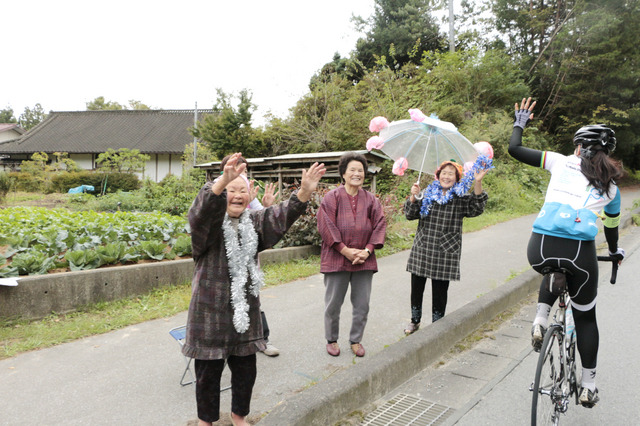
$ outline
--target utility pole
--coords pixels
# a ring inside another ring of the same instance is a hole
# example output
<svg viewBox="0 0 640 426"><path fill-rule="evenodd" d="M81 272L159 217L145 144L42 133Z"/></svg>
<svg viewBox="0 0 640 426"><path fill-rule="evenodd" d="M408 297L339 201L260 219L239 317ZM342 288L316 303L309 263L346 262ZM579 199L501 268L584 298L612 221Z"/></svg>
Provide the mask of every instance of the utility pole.
<svg viewBox="0 0 640 426"><path fill-rule="evenodd" d="M195 168L197 161L197 139L194 135L194 142L193 140L194 145L193 154L193 165ZM198 112L197 107L197 102L195 103L194 118L194 128L197 129Z"/></svg>
<svg viewBox="0 0 640 426"><path fill-rule="evenodd" d="M454 52L455 50L455 40L454 21L454 17L453 0L449 0L449 44L450 52Z"/></svg>

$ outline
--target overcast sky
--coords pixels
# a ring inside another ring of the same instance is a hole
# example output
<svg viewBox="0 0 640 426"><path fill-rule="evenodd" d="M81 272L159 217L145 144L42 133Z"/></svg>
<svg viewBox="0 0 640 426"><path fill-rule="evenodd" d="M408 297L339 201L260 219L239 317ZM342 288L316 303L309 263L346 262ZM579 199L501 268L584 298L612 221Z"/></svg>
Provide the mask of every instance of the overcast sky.
<svg viewBox="0 0 640 426"><path fill-rule="evenodd" d="M288 111L307 90L308 79L338 52L344 57L354 48L358 37L350 20L352 13L367 18L373 13L374 0L328 0L311 2L303 0L183 0L170 2L163 0L112 0L105 2L82 0L8 0L0 8L3 16L0 34L4 46L0 68L0 110L11 106L17 119L27 107L32 108L39 102L46 112L86 110L86 103L100 96L127 106L130 100L137 100L155 109L193 109L197 101L198 108L211 108L216 101L216 87L233 94L244 88L253 92L253 102L259 107L254 116L254 124L264 124L260 117L270 110L278 117L285 117Z"/></svg>

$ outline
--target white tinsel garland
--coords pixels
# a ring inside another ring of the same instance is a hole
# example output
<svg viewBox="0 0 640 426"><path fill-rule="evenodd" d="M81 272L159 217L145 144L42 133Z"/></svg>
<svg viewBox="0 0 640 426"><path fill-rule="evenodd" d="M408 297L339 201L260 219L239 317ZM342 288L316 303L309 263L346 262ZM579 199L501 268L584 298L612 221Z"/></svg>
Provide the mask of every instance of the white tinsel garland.
<svg viewBox="0 0 640 426"><path fill-rule="evenodd" d="M256 254L258 245L258 237L249 214L246 210L240 217L237 233L233 228L230 217L226 214L222 225L225 241L225 245L231 279L231 301L234 312L233 319L234 327L240 334L248 330L250 322L248 313L249 305L245 296L245 286L250 273L252 283L250 287L250 293L257 298L263 283L263 275L254 258ZM242 241L238 239L239 234Z"/></svg>

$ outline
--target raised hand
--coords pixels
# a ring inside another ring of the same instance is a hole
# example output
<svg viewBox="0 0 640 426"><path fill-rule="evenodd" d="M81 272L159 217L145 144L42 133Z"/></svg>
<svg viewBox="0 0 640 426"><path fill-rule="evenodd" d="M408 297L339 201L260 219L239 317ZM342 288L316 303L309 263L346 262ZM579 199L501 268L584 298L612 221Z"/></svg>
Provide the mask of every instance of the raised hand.
<svg viewBox="0 0 640 426"><path fill-rule="evenodd" d="M262 204L265 208L270 206L274 204L277 199L279 192L275 192L275 183L267 183L265 186L264 194L262 200Z"/></svg>
<svg viewBox="0 0 640 426"><path fill-rule="evenodd" d="M250 202L254 200L256 198L259 191L259 187L255 184L255 180L251 180L250 183Z"/></svg>
<svg viewBox="0 0 640 426"><path fill-rule="evenodd" d="M302 178L300 188L297 195L300 201L305 202L310 199L312 194L316 189L319 182L326 172L326 169L323 163L319 164L316 162L310 166L308 170L302 170Z"/></svg>
<svg viewBox="0 0 640 426"><path fill-rule="evenodd" d="M529 120L533 119L534 115L532 112L537 102L538 101L531 102L531 97L527 98L523 98L521 104L515 103L515 116L514 127L521 127L523 130Z"/></svg>
<svg viewBox="0 0 640 426"><path fill-rule="evenodd" d="M224 168L223 173L223 178L226 178L227 183L233 181L239 176L246 170L247 164L245 163L238 164L238 160L243 155L239 152L231 155Z"/></svg>
<svg viewBox="0 0 640 426"><path fill-rule="evenodd" d="M229 183L234 180L243 173L246 169L246 163L238 164L238 161L241 156L240 152L232 154L229 159L225 165L222 176L214 182L211 188L212 192L219 195L223 192L227 185Z"/></svg>

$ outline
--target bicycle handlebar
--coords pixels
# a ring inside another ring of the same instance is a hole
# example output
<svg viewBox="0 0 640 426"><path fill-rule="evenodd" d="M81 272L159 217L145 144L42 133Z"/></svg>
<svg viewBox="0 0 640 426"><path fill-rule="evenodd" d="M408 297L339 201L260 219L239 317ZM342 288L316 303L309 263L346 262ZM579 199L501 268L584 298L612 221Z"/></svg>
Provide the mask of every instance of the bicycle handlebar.
<svg viewBox="0 0 640 426"><path fill-rule="evenodd" d="M597 256L597 260L600 261L610 261L612 264L612 269L610 281L611 284L615 284L616 282L618 267L618 259L615 258L611 256Z"/></svg>

